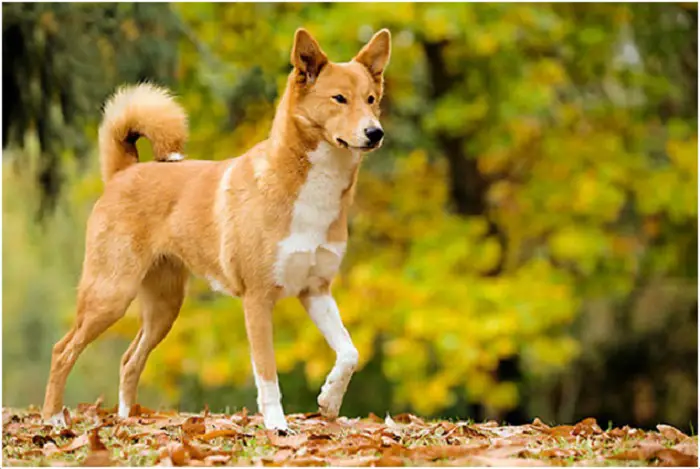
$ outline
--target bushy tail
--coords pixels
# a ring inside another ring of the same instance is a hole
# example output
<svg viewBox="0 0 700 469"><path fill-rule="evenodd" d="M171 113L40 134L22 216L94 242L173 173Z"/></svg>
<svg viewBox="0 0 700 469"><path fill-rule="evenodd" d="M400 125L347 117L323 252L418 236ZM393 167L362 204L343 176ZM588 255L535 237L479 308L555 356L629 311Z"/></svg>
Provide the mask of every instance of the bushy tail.
<svg viewBox="0 0 700 469"><path fill-rule="evenodd" d="M151 141L155 159L161 161L182 159L183 148L188 134L187 117L185 111L173 98L168 90L149 83L145 83L121 88L106 102L102 123L99 130L99 144L102 178L106 183L114 174L139 161L135 142L143 135Z"/></svg>

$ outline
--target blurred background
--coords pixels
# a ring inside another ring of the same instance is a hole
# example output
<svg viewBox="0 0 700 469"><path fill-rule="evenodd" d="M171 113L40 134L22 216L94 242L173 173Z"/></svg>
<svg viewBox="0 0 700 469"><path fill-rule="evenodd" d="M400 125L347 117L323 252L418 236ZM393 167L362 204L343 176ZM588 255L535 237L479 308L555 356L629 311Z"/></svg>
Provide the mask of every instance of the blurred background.
<svg viewBox="0 0 700 469"><path fill-rule="evenodd" d="M428 416L521 423L539 417L546 422L569 423L588 416L606 424L651 426L664 421L687 431L697 428L698 333L697 310L697 4L193 4L63 4L3 4L2 136L3 152L3 406L41 405L53 345L68 329L74 317L75 292L83 256L85 219L102 190L96 144L101 105L118 84L148 79L172 88L192 118L188 158L219 159L237 156L266 136L287 74L294 30L302 25L313 33L333 61L348 61L378 28L389 27L393 34L393 56L386 74L386 95L382 104L387 143L364 164L351 217L348 254L334 289L344 319L360 353L361 365L350 386L341 413L350 416L408 411ZM142 405L198 411L207 403L214 412L257 407L240 301L212 293L205 281L192 278L189 297L172 332L150 357L138 397ZM294 299L280 303L275 314L275 342L286 412L316 411L315 398L335 356ZM107 406L117 403L119 358L138 329L138 305L133 305L127 316L82 355L69 379L65 403L72 406L104 395ZM140 153L150 159L149 142L139 141Z"/></svg>

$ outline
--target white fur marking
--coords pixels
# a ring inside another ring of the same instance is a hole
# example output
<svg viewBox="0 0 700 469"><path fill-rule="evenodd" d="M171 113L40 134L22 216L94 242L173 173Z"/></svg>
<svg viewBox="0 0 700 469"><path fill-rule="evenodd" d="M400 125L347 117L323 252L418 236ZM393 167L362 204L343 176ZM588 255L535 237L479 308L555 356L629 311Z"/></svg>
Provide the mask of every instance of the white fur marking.
<svg viewBox="0 0 700 469"><path fill-rule="evenodd" d="M253 364L253 372L257 389L257 398L258 410L263 416L264 425L266 429L270 429L287 430L288 428L281 402L281 394L277 380L273 381L267 381L258 376L254 363Z"/></svg>
<svg viewBox="0 0 700 469"><path fill-rule="evenodd" d="M253 159L253 163L254 175L257 180L263 177L269 167L269 163L267 159L263 156L258 156Z"/></svg>
<svg viewBox="0 0 700 469"><path fill-rule="evenodd" d="M63 427L67 426L67 424L63 410L62 410L50 417L48 423L54 426L59 427Z"/></svg>
<svg viewBox="0 0 700 469"><path fill-rule="evenodd" d="M130 411L131 406L130 405L126 403L123 393L123 390L119 390L119 403L118 416L121 418L125 418L129 417Z"/></svg>
<svg viewBox="0 0 700 469"><path fill-rule="evenodd" d="M234 296L222 285L224 284L221 283L213 277L211 276L207 276L206 278L209 283L212 290L216 292L225 294L230 296Z"/></svg>
<svg viewBox="0 0 700 469"><path fill-rule="evenodd" d="M237 159L233 159L229 164L221 179L219 183L219 190L220 196L231 188L230 184L231 174L236 165L238 161Z"/></svg>
<svg viewBox="0 0 700 469"><path fill-rule="evenodd" d="M175 153L171 153L166 156L166 161L173 162L181 161L185 159L185 156L179 153L173 152Z"/></svg>
<svg viewBox="0 0 700 469"><path fill-rule="evenodd" d="M358 353L347 331L342 322L335 300L329 295L308 297L306 305L308 314L324 336L327 342L336 353L336 363L329 374L318 398L318 402L322 412L325 416L336 417L339 412L343 398L359 359Z"/></svg>
<svg viewBox="0 0 700 469"><path fill-rule="evenodd" d="M289 235L278 244L278 253L274 268L275 282L284 288L284 294L288 296L296 295L310 284L311 280L320 277L329 281L337 271L344 252L344 243L327 243L327 234L329 227L339 217L342 192L347 188L358 160L358 153L348 154L347 150L337 149L323 141L308 157L311 167L301 188L294 206Z"/></svg>
<svg viewBox="0 0 700 469"><path fill-rule="evenodd" d="M229 196L228 192L232 190L231 183L232 174L240 159L237 158L230 161L219 182L214 207L214 217L218 222L222 233L226 225L231 222L228 201ZM225 236L221 236L219 248L219 265L220 269L223 274L223 283L217 279L211 276L206 276L213 290L222 292L232 296L238 295L238 285L232 280L230 257L228 238ZM229 288L224 287L225 283Z"/></svg>
<svg viewBox="0 0 700 469"><path fill-rule="evenodd" d="M120 388L119 393L119 404L118 413L119 417L123 418L127 418L130 412L131 406L135 402L127 402L124 396L124 390ZM145 331L141 336L138 343L127 364L127 365L138 356L143 356L144 351L142 349L145 347L146 333Z"/></svg>

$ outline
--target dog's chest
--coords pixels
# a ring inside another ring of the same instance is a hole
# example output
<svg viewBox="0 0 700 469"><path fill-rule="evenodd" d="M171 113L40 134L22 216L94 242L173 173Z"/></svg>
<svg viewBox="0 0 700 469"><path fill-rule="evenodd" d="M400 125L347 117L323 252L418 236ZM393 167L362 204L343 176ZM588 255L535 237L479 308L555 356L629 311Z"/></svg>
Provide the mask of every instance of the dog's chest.
<svg viewBox="0 0 700 469"><path fill-rule="evenodd" d="M345 252L346 242L329 241L328 234L330 226L340 216L343 192L348 188L355 168L357 156L338 152L326 144L322 144L309 155L311 167L294 203L289 231L287 236L279 242L274 270L275 280L278 286L282 287L284 296L294 296L306 289L313 291L332 279L338 271Z"/></svg>

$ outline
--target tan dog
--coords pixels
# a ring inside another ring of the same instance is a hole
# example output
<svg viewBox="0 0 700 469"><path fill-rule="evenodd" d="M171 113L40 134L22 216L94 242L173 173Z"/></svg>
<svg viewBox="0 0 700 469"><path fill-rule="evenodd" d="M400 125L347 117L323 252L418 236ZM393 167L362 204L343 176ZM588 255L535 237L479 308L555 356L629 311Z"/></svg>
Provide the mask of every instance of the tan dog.
<svg viewBox="0 0 700 469"><path fill-rule="evenodd" d="M349 380L358 362L358 353L343 325L329 286L343 259L347 237L347 218L363 153L379 147L384 134L378 120L384 71L390 56L390 32L379 31L351 62L332 64L310 34L301 28L296 32L291 56L292 68L268 138L238 158L224 161L182 161L182 154L187 135L186 114L166 90L147 84L121 89L108 101L99 133L100 158L105 191L94 207L87 226L85 259L77 297L77 319L71 330L55 345L42 415L60 423L64 388L69 372L85 347L124 315L135 296L141 300L142 327L121 361L119 416L127 417L136 399L138 381L150 352L164 339L178 315L185 293L188 271L207 278L215 289L242 298L260 409L266 428L286 429L273 348L272 309L280 297L297 296L338 357L317 400L323 415L337 417ZM152 141L156 162L139 164L135 141L142 135Z"/></svg>

